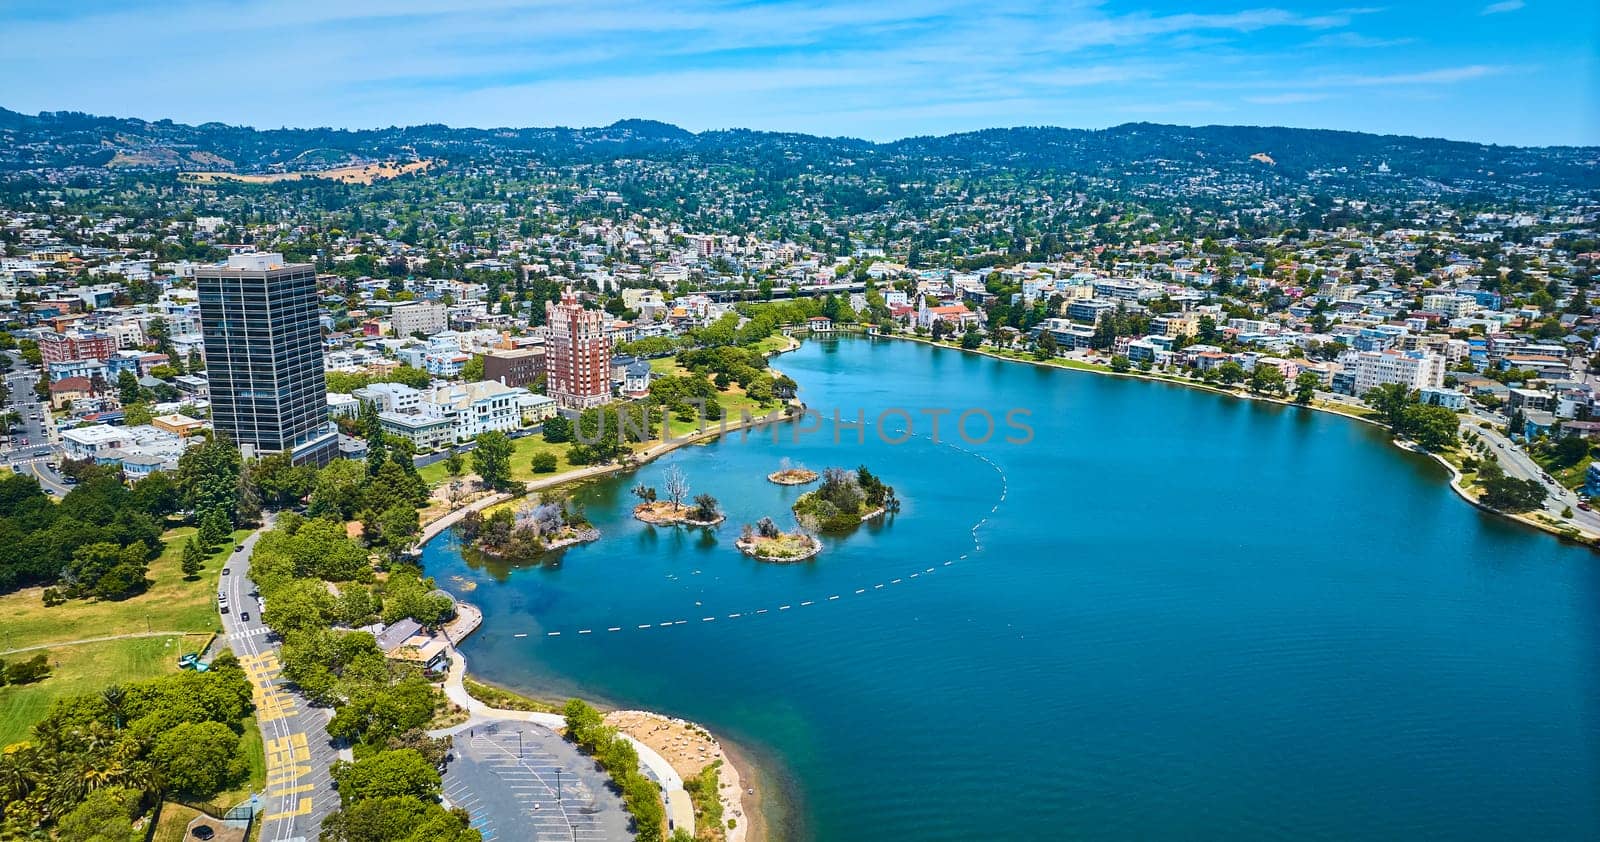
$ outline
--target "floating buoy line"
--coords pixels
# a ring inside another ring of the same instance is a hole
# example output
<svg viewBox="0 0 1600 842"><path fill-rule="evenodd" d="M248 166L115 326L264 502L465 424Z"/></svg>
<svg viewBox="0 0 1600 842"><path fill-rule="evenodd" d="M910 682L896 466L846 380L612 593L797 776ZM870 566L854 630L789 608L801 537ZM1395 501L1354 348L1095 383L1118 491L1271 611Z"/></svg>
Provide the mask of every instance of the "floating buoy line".
<svg viewBox="0 0 1600 842"><path fill-rule="evenodd" d="M1006 501L1009 489L1006 472L993 460L979 452L947 442L933 442L978 459L993 469L1000 481L1000 493L988 516L979 519L970 529L973 550L894 578L808 600L721 614L710 614L698 618L676 617L663 621L563 630L550 630L533 639L553 639L568 636L610 635L633 631L656 631L685 625L735 621L770 614L778 614L843 601L844 597L866 595L908 583L912 580L933 575L941 569L969 559L970 555L982 551L980 532ZM517 639L530 638L529 633L522 632L511 635ZM677 574L668 574L668 580L678 580ZM932 439L924 434L916 438Z"/></svg>

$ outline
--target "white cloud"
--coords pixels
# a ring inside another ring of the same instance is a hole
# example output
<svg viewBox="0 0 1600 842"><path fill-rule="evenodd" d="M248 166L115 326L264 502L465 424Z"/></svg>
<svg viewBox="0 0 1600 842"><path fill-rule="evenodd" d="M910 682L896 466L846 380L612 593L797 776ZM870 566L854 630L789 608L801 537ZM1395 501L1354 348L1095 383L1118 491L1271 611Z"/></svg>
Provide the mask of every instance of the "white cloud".
<svg viewBox="0 0 1600 842"><path fill-rule="evenodd" d="M1283 105L1302 104L1322 101L1328 99L1329 95L1325 93L1301 92L1285 92L1287 93L1252 96L1248 96L1244 98L1246 102L1261 105Z"/></svg>
<svg viewBox="0 0 1600 842"><path fill-rule="evenodd" d="M1345 87L1423 85L1445 85L1497 75L1507 72L1510 68L1488 65L1470 65L1410 73L1367 75L1345 75L1331 76L1318 80L1316 84L1334 87Z"/></svg>
<svg viewBox="0 0 1600 842"><path fill-rule="evenodd" d="M1500 0L1500 2L1491 3L1483 8L1480 15L1489 15L1512 12L1524 8L1526 4L1524 0Z"/></svg>
<svg viewBox="0 0 1600 842"><path fill-rule="evenodd" d="M1307 46L1315 48L1358 49L1383 48L1406 45L1411 43L1416 39L1408 38L1377 38L1346 31L1321 35L1309 42Z"/></svg>

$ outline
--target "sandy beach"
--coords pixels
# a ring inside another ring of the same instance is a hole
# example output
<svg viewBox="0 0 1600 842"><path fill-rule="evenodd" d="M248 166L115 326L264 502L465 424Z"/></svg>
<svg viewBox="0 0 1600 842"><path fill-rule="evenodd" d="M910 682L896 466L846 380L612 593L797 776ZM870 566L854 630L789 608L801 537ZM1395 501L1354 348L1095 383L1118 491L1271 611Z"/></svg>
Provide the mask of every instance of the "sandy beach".
<svg viewBox="0 0 1600 842"><path fill-rule="evenodd" d="M629 710L606 713L605 722L645 744L664 757L685 781L694 778L709 765L721 761L718 775L724 822L720 829L726 842L742 842L762 839L761 833L752 826L759 823L755 796L746 792L749 777L708 731L692 722L643 711ZM698 828L700 838L706 838L706 829ZM728 828L727 819L734 819L734 827Z"/></svg>

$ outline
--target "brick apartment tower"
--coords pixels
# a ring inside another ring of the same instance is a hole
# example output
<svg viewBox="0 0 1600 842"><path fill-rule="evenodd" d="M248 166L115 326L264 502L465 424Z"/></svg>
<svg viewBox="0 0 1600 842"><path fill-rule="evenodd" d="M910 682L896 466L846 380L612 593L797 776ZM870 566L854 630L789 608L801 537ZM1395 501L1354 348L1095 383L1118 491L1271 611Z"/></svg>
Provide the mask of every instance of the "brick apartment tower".
<svg viewBox="0 0 1600 842"><path fill-rule="evenodd" d="M546 347L547 391L561 409L582 410L602 405L610 400L610 347L604 329L606 315L603 311L584 309L570 288L563 292L560 303L546 302L546 320L548 332Z"/></svg>

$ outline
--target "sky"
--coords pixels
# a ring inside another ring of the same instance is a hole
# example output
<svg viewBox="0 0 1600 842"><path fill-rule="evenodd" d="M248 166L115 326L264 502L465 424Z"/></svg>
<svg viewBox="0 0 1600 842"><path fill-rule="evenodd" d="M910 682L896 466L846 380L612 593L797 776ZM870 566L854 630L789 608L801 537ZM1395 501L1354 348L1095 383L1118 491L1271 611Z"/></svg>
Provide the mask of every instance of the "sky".
<svg viewBox="0 0 1600 842"><path fill-rule="evenodd" d="M747 128L884 140L1016 125L1098 128L1129 122L1278 125L1426 136L1517 145L1600 145L1600 4L1592 0L1333 0L1329 2L1123 2L1119 0L407 0L2 0L0 15L0 105L18 111L65 110L196 123L214 121L268 128L324 126L363 128L429 123L463 126L601 126L627 117L662 120L693 130Z"/></svg>

